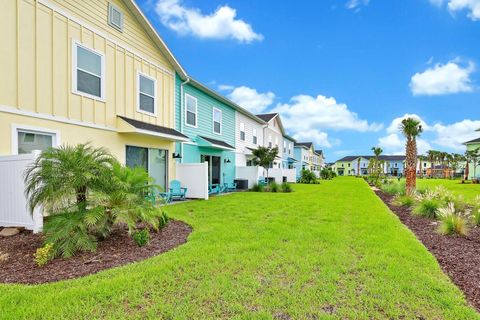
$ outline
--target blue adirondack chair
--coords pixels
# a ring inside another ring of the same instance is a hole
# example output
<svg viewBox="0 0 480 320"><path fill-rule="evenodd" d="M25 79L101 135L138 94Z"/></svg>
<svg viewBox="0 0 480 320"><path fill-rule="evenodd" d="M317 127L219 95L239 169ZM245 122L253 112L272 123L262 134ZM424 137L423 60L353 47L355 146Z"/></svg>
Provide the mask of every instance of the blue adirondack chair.
<svg viewBox="0 0 480 320"><path fill-rule="evenodd" d="M213 185L209 185L208 189L209 191L209 195L215 194L219 194L221 192L220 187L218 184L211 184Z"/></svg>
<svg viewBox="0 0 480 320"><path fill-rule="evenodd" d="M267 185L267 181L266 181L265 177L262 176L258 178L258 183L259 185L263 185L263 186Z"/></svg>
<svg viewBox="0 0 480 320"><path fill-rule="evenodd" d="M224 191L227 192L235 192L237 187L237 184L235 182L231 182L227 183L228 182L224 183Z"/></svg>
<svg viewBox="0 0 480 320"><path fill-rule="evenodd" d="M172 180L170 183L169 191L171 199L172 200L177 200L175 199L181 200L185 200L186 198L186 196L187 188L183 187L181 187L181 182L177 180Z"/></svg>

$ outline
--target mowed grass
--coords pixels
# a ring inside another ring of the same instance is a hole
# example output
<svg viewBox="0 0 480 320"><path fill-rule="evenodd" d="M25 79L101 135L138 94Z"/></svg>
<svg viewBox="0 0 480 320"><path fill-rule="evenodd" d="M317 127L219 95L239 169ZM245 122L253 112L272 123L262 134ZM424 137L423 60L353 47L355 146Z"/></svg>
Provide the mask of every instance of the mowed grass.
<svg viewBox="0 0 480 320"><path fill-rule="evenodd" d="M440 269L435 259L373 193L362 179L344 177L325 182L320 185L294 185L295 192L290 194L254 193L241 193L171 206L166 209L170 216L187 222L195 228L187 243L177 249L145 261L99 273L85 278L38 286L0 285L0 319L94 319L98 318L115 319L127 318L138 319L338 319L476 319L479 315L467 305L462 294Z"/></svg>
<svg viewBox="0 0 480 320"><path fill-rule="evenodd" d="M461 183L461 180L441 179L417 179L417 187L420 189L428 188L433 189L438 186L442 186L449 190L456 195L460 195L463 196L466 202L473 203L476 196L480 196L480 184L473 184L469 182L464 184Z"/></svg>

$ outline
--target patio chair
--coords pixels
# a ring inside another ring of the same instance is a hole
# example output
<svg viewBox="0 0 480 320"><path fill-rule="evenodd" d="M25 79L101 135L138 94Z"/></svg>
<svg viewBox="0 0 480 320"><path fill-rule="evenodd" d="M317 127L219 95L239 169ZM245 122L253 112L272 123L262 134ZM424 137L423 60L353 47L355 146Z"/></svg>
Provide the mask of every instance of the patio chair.
<svg viewBox="0 0 480 320"><path fill-rule="evenodd" d="M183 187L181 187L181 182L177 180L172 180L170 183L169 192L170 196L170 200L185 200L186 198L186 196L187 188Z"/></svg>
<svg viewBox="0 0 480 320"><path fill-rule="evenodd" d="M237 184L234 182L228 182L230 183L225 182L223 188L224 186L224 191L227 192L235 192L237 188Z"/></svg>
<svg viewBox="0 0 480 320"><path fill-rule="evenodd" d="M258 178L258 185L261 185L266 186L268 184L266 178L262 176Z"/></svg>
<svg viewBox="0 0 480 320"><path fill-rule="evenodd" d="M209 195L215 194L219 194L221 191L220 186L217 184L211 184L211 186L210 184L208 188L209 192Z"/></svg>

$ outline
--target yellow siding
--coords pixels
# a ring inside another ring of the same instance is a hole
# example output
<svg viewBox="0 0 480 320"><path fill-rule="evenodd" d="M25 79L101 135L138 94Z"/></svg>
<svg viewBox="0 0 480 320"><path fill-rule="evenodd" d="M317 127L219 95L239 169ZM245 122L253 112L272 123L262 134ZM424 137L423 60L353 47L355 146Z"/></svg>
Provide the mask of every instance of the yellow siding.
<svg viewBox="0 0 480 320"><path fill-rule="evenodd" d="M0 97L0 106L56 116L103 126L115 127L117 114L143 121L174 128L174 70L135 18L120 0L110 0L124 11L125 28L122 34L107 24L108 2L105 0L11 0L1 2L0 19L4 27L0 33ZM72 43L73 39L105 54L105 101L96 100L72 93ZM156 117L137 112L137 74L140 70L156 79L157 90Z"/></svg>

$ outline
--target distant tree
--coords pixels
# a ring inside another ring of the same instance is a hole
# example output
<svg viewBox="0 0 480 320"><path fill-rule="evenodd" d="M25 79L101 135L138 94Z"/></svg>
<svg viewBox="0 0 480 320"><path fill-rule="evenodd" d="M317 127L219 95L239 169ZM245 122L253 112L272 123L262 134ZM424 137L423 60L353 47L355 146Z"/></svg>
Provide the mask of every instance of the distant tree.
<svg viewBox="0 0 480 320"><path fill-rule="evenodd" d="M267 174L267 179L269 176L269 169L278 154L278 147L271 148L259 146L258 148L252 151L252 153L254 157L253 162L254 164L262 167L266 170Z"/></svg>
<svg viewBox="0 0 480 320"><path fill-rule="evenodd" d="M413 118L407 118L401 121L400 130L406 138L406 191L407 195L411 195L415 192L416 186L416 175L417 153L417 148L416 139L423 131L422 126L419 121Z"/></svg>
<svg viewBox="0 0 480 320"><path fill-rule="evenodd" d="M478 165L479 160L480 162L480 148L478 148L471 150L467 150L465 153L466 163L467 161L466 168L466 179L468 179L468 171L469 163L471 163L473 167L473 177L476 178L476 168Z"/></svg>

